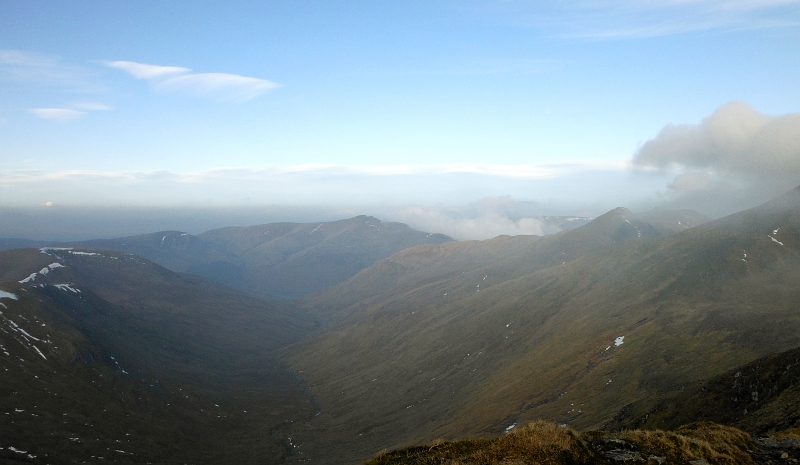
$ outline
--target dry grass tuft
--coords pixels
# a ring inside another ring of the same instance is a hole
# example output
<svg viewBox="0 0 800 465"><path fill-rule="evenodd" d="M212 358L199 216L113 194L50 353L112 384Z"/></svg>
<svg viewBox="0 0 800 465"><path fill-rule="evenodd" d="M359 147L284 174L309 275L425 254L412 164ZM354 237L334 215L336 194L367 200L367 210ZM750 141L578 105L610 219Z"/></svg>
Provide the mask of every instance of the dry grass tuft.
<svg viewBox="0 0 800 465"><path fill-rule="evenodd" d="M777 432L773 434L776 439L780 439L791 438L800 440L800 428L792 428L781 432Z"/></svg>
<svg viewBox="0 0 800 465"><path fill-rule="evenodd" d="M708 422L700 422L680 427L675 431L647 430L635 430L623 431L618 434L619 439L627 441L652 454L666 457L668 462L686 462L699 458L706 460L710 465L737 464L753 464L752 458L746 452L750 445L750 435L735 428Z"/></svg>
<svg viewBox="0 0 800 465"><path fill-rule="evenodd" d="M701 458L711 465L753 464L752 460L747 451L752 445L748 434L737 429L708 422L696 423L684 426L675 431L645 430L630 430L614 434L599 431L582 434L569 428L559 426L554 423L540 420L495 439L481 439L451 442L437 441L429 446L409 448L382 454L370 461L368 465L515 465L528 464L551 465L593 464L612 463L607 455L608 448L602 445L614 444L614 448L622 447L634 454L639 454L643 463L688 463Z"/></svg>
<svg viewBox="0 0 800 465"><path fill-rule="evenodd" d="M505 465L524 464L536 464L547 465L588 463L592 455L588 444L574 430L560 427L553 423L544 421L537 421L496 439L482 439L451 442L436 441L432 446L410 448L393 452L377 457L368 463L372 465L407 464L434 465L454 465L501 464Z"/></svg>
<svg viewBox="0 0 800 465"><path fill-rule="evenodd" d="M496 456L505 455L509 458L520 459L524 461L532 460L539 463L580 463L581 459L590 455L588 444L580 438L580 434L571 429L559 426L551 422L538 420L522 428L514 430L510 433L499 438L493 445L493 449L497 452Z"/></svg>

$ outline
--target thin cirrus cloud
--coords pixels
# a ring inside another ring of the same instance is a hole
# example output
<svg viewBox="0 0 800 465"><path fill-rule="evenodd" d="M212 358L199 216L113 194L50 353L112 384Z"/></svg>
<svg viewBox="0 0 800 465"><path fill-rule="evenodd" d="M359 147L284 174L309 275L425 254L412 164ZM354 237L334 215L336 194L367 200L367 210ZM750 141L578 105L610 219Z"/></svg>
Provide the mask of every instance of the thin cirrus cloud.
<svg viewBox="0 0 800 465"><path fill-rule="evenodd" d="M64 62L60 57L16 50L0 50L0 80L16 82L36 86L42 86L60 88L75 92L86 93L95 93L107 90L106 86L100 82L92 71L85 67Z"/></svg>
<svg viewBox="0 0 800 465"><path fill-rule="evenodd" d="M88 102L79 102L71 105L71 107L78 110L93 111L107 111L112 109L112 107L107 105L103 104Z"/></svg>
<svg viewBox="0 0 800 465"><path fill-rule="evenodd" d="M87 112L65 108L36 108L27 110L38 118L61 122L67 122L75 120L85 115Z"/></svg>
<svg viewBox="0 0 800 465"><path fill-rule="evenodd" d="M584 31L575 34L587 37L604 38L649 37L717 29L741 29L787 27L800 25L799 0L647 0L643 1L623 0L598 2L579 2L580 6L594 24L588 24Z"/></svg>
<svg viewBox="0 0 800 465"><path fill-rule="evenodd" d="M792 27L800 26L800 0L566 0L557 2L545 2L522 1L495 3L480 9L482 13L488 11L514 22L519 22L545 30L560 38L616 39L656 37L710 30L726 30Z"/></svg>
<svg viewBox="0 0 800 465"><path fill-rule="evenodd" d="M206 97L227 101L240 102L251 100L269 91L279 87L278 83L263 79L227 73L193 73L191 69L183 67L154 65L127 61L113 61L105 63L110 67L124 71L133 77L150 82L154 89L158 91L178 93L191 96Z"/></svg>
<svg viewBox="0 0 800 465"><path fill-rule="evenodd" d="M113 109L110 106L102 104L90 102L77 102L65 108L37 108L29 109L28 112L39 118L62 123L73 121L85 116L88 112L95 111L107 111Z"/></svg>

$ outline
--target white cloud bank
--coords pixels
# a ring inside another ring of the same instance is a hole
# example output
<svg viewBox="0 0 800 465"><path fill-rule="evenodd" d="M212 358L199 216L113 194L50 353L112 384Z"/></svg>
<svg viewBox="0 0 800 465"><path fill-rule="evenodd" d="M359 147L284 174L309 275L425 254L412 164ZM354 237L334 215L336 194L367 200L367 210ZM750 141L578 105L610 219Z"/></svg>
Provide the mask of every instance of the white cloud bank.
<svg viewBox="0 0 800 465"><path fill-rule="evenodd" d="M407 206L395 210L389 209L382 213L386 219L402 222L418 230L445 234L459 240L481 240L503 235L542 235L555 231L545 231L545 223L534 216L528 216L517 218L507 210L511 207L525 203L513 201L510 196L488 198L461 207L427 206Z"/></svg>
<svg viewBox="0 0 800 465"><path fill-rule="evenodd" d="M636 180L621 164L609 163L601 166L572 164L555 166L451 165L356 166L305 165L282 167L219 169L181 173L165 171L115 172L71 170L55 172L12 170L0 171L0 217L3 210L24 211L38 219L41 209L64 215L61 221L67 221L68 211L97 211L89 222L72 221L68 235L75 237L96 237L98 217L112 217L128 229L103 226L103 236L125 235L131 232L175 228L190 224L189 217L217 218L203 224L216 226L255 224L259 222L297 220L301 212L305 221L333 220L366 214L388 221L402 221L419 230L443 233L459 239L484 239L503 234L541 234L545 231L536 216L550 214L596 215L619 205L613 200L608 200L608 193ZM27 235L34 227L22 220L5 228L5 235ZM629 185L618 193L618 198L630 197L628 190L642 187ZM542 197L548 205L513 200ZM279 212L267 219L258 212ZM549 198L551 194L563 201L557 205ZM478 202L467 203L486 196L491 198ZM41 206L52 201L52 207ZM605 200L599 203L600 192ZM586 196L592 200L587 207Z"/></svg>
<svg viewBox="0 0 800 465"><path fill-rule="evenodd" d="M526 165L468 165L343 166L311 165L280 167L221 169L179 173L166 171L114 172L73 170L56 172L12 170L0 170L0 208L40 208L43 203L51 200L60 207L113 208L189 208L214 210L277 207L288 209L316 208L320 211L339 212L339 218L368 214L387 220L404 222L420 230L441 232L460 239L483 239L502 234L536 234L549 233L536 217L547 215L596 216L618 206L630 206L630 200L651 194L666 181L663 176L634 176L623 162L602 164Z"/></svg>
<svg viewBox="0 0 800 465"><path fill-rule="evenodd" d="M241 102L251 100L270 90L276 89L280 85L269 80L226 73L193 73L191 69L183 67L154 65L127 61L113 61L105 63L110 67L124 71L133 77L150 82L154 89L159 91L180 93L185 95L207 97L228 101Z"/></svg>
<svg viewBox="0 0 800 465"><path fill-rule="evenodd" d="M730 102L717 110L698 124L668 125L654 138L645 143L634 156L632 165L636 168L671 173L674 177L665 194L671 201L687 205L696 204L725 214L760 203L800 184L800 113L772 116L764 115L744 102Z"/></svg>

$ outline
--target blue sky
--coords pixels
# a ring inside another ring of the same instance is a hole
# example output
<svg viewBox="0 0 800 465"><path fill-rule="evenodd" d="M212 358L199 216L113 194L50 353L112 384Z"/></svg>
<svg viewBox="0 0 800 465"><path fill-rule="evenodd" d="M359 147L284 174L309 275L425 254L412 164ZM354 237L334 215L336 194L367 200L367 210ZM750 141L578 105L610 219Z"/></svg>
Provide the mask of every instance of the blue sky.
<svg viewBox="0 0 800 465"><path fill-rule="evenodd" d="M352 1L212 2L93 1L0 1L0 206L73 205L219 205L307 203L353 204L468 203L487 196L509 195L521 201L561 200L578 204L650 203L690 198L676 188L676 175L706 176L696 189L744 186L754 190L759 181L730 163L694 164L683 157L655 162L640 151L672 124L699 128L729 102L743 102L751 109L736 113L779 120L797 114L800 104L800 0L640 0L373 2ZM779 160L800 156L792 135L800 128L789 124L789 147ZM794 172L779 187L800 183Z"/></svg>

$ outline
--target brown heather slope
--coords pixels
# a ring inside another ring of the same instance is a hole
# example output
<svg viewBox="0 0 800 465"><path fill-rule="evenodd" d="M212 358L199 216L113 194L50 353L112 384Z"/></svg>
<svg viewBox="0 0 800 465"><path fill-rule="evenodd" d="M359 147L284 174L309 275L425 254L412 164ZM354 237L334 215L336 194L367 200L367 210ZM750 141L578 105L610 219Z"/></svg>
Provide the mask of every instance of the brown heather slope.
<svg viewBox="0 0 800 465"><path fill-rule="evenodd" d="M800 193L796 190L769 204L668 236L660 235L657 227L624 209L614 210L583 227L548 237L501 237L488 241L416 247L381 261L342 284L306 300L309 308L333 325L294 346L288 356L294 368L301 371L322 409L318 416L293 430L300 458L325 452L330 463L352 463L375 451L433 440L498 434L509 426L543 418L583 429L600 427L631 401L652 402L696 382L768 354L800 346L800 253Z"/></svg>
<svg viewBox="0 0 800 465"><path fill-rule="evenodd" d="M131 254L85 249L18 249L0 253L0 371L0 462L18 460L33 463L95 463L99 461L122 463L280 463L292 450L282 430L288 419L308 417L312 411L295 376L275 358L274 351L299 339L313 327L293 308L248 296L200 277L177 274Z"/></svg>

